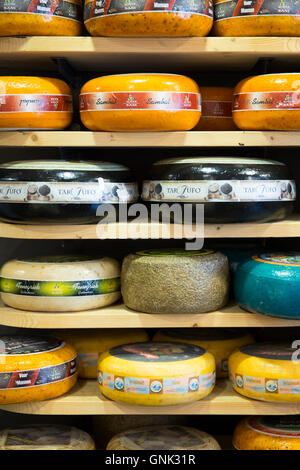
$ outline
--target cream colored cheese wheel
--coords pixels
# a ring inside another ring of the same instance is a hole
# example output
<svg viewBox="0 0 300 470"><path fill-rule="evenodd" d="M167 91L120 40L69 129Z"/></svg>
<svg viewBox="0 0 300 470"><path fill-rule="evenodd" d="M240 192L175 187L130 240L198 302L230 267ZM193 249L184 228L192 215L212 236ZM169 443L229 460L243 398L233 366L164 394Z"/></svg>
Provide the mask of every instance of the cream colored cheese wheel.
<svg viewBox="0 0 300 470"><path fill-rule="evenodd" d="M91 436L82 430L72 427L61 425L26 425L5 429L0 432L0 450L95 450L95 445Z"/></svg>
<svg viewBox="0 0 300 470"><path fill-rule="evenodd" d="M3 265L0 274L0 288L2 301L9 306L23 310L47 312L63 312L87 310L107 306L117 301L120 297L120 269L118 261L107 257L95 259L84 256L53 256L28 259L16 259L9 261Z"/></svg>
<svg viewBox="0 0 300 470"><path fill-rule="evenodd" d="M111 439L107 446L107 450L219 450L221 449L218 443L212 436L207 433L194 428L174 425L169 425L165 426L147 426L134 429L119 434Z"/></svg>

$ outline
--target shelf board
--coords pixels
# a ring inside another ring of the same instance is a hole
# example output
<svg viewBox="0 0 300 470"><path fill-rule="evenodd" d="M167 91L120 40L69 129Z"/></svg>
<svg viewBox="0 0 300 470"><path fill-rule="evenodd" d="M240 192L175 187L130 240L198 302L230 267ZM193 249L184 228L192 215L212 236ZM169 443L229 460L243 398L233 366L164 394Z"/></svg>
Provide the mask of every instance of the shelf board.
<svg viewBox="0 0 300 470"><path fill-rule="evenodd" d="M5 326L40 329L59 329L70 328L74 329L87 328L152 328L197 327L287 327L296 326L300 327L300 321L276 318L257 314L249 313L243 310L235 304L230 304L219 311L203 314L171 314L149 314L137 312L129 309L122 304L118 304L105 308L79 312L53 313L24 311L11 308L0 302L0 323Z"/></svg>
<svg viewBox="0 0 300 470"><path fill-rule="evenodd" d="M193 403L164 407L149 407L130 405L120 403L109 400L102 396L98 390L97 382L93 380L86 381L80 380L75 386L73 390L61 397L47 401L7 405L0 405L0 409L6 411L26 414L39 415L156 415L264 415L291 415L300 414L300 404L286 403L271 403L244 398L233 390L228 380L219 380L214 390L210 395L203 399Z"/></svg>
<svg viewBox="0 0 300 470"><path fill-rule="evenodd" d="M100 132L78 131L0 131L0 147L120 147L124 148L133 147L157 147L161 148L168 147L239 147L271 147L276 146L293 147L300 146L300 132L296 131L287 132L283 131L199 131L153 132Z"/></svg>
<svg viewBox="0 0 300 470"><path fill-rule="evenodd" d="M87 37L16 37L1 38L0 47L1 67L14 68L21 66L27 70L55 70L55 66L51 58L65 57L77 70L98 71L129 71L136 70L158 71L188 70L192 69L203 70L250 70L260 57L272 58L281 65L287 65L298 59L300 51L300 38L270 37L239 37L235 38L227 37L146 38L102 37L97 38Z"/></svg>

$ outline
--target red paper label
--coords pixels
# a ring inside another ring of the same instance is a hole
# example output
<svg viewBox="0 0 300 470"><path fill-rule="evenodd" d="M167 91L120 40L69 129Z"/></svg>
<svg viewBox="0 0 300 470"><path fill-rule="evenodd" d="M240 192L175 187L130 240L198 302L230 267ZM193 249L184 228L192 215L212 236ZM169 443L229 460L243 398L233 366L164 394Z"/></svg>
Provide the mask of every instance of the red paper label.
<svg viewBox="0 0 300 470"><path fill-rule="evenodd" d="M216 118L231 118L232 116L232 102L230 101L203 101L202 104L202 118L208 118L212 117Z"/></svg>
<svg viewBox="0 0 300 470"><path fill-rule="evenodd" d="M242 111L246 111L250 110L252 111L269 110L300 110L300 92L273 92L264 92L242 93L234 95L232 112Z"/></svg>
<svg viewBox="0 0 300 470"><path fill-rule="evenodd" d="M12 113L37 112L73 112L72 99L72 95L39 94L0 94L0 113Z"/></svg>
<svg viewBox="0 0 300 470"><path fill-rule="evenodd" d="M152 92L110 92L92 93L80 94L80 111L84 111L135 110L158 110L173 111L182 110L201 111L201 101L200 94L195 93L175 92L162 92L158 91Z"/></svg>

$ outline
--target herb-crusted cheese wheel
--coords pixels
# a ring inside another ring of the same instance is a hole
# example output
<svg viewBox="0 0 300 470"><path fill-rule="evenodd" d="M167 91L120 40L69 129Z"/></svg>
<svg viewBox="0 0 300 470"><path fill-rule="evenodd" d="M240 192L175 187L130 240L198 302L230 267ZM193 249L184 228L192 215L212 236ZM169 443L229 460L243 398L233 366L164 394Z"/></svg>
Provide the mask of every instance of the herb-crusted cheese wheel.
<svg viewBox="0 0 300 470"><path fill-rule="evenodd" d="M28 259L17 259L9 261L3 265L0 274L0 288L2 301L9 306L23 310L47 312L63 312L87 310L107 306L117 301L120 297L120 267L118 261L107 257L96 259L85 256L51 256Z"/></svg>
<svg viewBox="0 0 300 470"><path fill-rule="evenodd" d="M107 450L221 450L218 443L211 435L197 429L189 427L172 425L164 426L148 426L132 429L117 435L111 439L107 446Z"/></svg>
<svg viewBox="0 0 300 470"><path fill-rule="evenodd" d="M232 107L233 89L228 87L204 87L200 86L200 92L202 105L201 118L194 130L201 131L229 131L237 129L232 118Z"/></svg>
<svg viewBox="0 0 300 470"><path fill-rule="evenodd" d="M123 0L115 0L112 6L111 0L104 0L99 9L97 0L85 0L84 17L85 26L92 36L153 36L178 36L182 37L189 36L206 36L209 32L213 24L213 8L211 0L206 0L202 2L193 3L189 0L183 4L178 0L166 3L150 2L140 2L132 3L129 8L125 5Z"/></svg>
<svg viewBox="0 0 300 470"><path fill-rule="evenodd" d="M2 76L0 79L0 129L17 130L39 129L60 130L65 128L71 124L73 111L72 94L70 87L64 81L55 78L14 76Z"/></svg>
<svg viewBox="0 0 300 470"><path fill-rule="evenodd" d="M183 329L171 329L161 330L156 333L153 338L153 341L164 342L181 342L198 345L214 356L216 361L216 372L217 378L228 377L228 359L235 349L254 342L254 339L252 335L243 330L228 328L185 328Z"/></svg>
<svg viewBox="0 0 300 470"><path fill-rule="evenodd" d="M300 130L300 73L280 73L255 76L242 80L236 87L234 91L233 104L233 119L238 128L245 130Z"/></svg>
<svg viewBox="0 0 300 470"><path fill-rule="evenodd" d="M72 347L61 340L53 337L37 336L21 336L4 336L0 337L0 404L6 404L21 403L26 402L47 400L62 395L71 389L76 382L77 378L77 353Z"/></svg>
<svg viewBox="0 0 300 470"><path fill-rule="evenodd" d="M200 250L190 251L169 249L171 250L147 250L128 255L123 262L121 276L121 286L124 303L128 307L134 310L149 313L158 313L179 314L204 313L216 310L224 306L228 300L229 284L229 268L226 256L212 250Z"/></svg>
<svg viewBox="0 0 300 470"><path fill-rule="evenodd" d="M166 74L125 74L105 76L94 79L86 83L81 89L80 102L80 113L83 124L89 129L95 131L160 131L191 130L198 122L201 115L201 106L199 89L195 81L185 76Z"/></svg>
<svg viewBox="0 0 300 470"><path fill-rule="evenodd" d="M7 2L1 2L0 7L0 36L79 36L82 28L81 23L81 15L82 9L80 0L50 0L46 1L40 0L30 1L15 0Z"/></svg>
<svg viewBox="0 0 300 470"><path fill-rule="evenodd" d="M213 390L215 382L215 361L213 356L200 347L184 343L150 343L141 343L129 344L114 348L100 356L98 363L98 377L99 387L104 396L116 401L146 406L163 406L196 401L205 397Z"/></svg>
<svg viewBox="0 0 300 470"><path fill-rule="evenodd" d="M228 365L230 377L234 390L247 397L265 401L276 402L300 402L300 377L299 358L293 356L297 352L290 344L270 343L256 343L251 345L243 346L230 356Z"/></svg>
<svg viewBox="0 0 300 470"><path fill-rule="evenodd" d="M33 451L38 450L95 450L95 445L91 436L82 430L72 427L61 425L26 425L5 429L0 431L0 450L29 450Z"/></svg>
<svg viewBox="0 0 300 470"><path fill-rule="evenodd" d="M91 379L97 379L97 364L99 355L113 347L128 343L137 342L145 342L149 340L149 337L146 331L141 329L109 329L87 330L80 329L81 330L65 330L55 332L55 336L62 338L74 347L78 354L78 372L80 378Z"/></svg>
<svg viewBox="0 0 300 470"><path fill-rule="evenodd" d="M233 445L238 450L300 450L300 423L299 416L267 416L263 417L247 417L238 424L234 432L233 439Z"/></svg>
<svg viewBox="0 0 300 470"><path fill-rule="evenodd" d="M295 1L290 1L286 2L267 0L254 0L250 2L246 0L214 0L215 6L214 10L215 18L213 34L217 36L239 37L248 36L300 36L299 11L299 4Z"/></svg>

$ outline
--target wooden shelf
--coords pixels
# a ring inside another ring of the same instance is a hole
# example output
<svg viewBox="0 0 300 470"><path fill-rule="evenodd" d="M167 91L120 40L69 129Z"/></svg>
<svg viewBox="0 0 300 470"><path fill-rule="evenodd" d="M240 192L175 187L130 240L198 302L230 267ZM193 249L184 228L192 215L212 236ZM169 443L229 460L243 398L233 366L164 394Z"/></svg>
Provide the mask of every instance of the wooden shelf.
<svg viewBox="0 0 300 470"><path fill-rule="evenodd" d="M31 132L23 131L0 131L0 147L124 147L157 147L161 148L168 147L172 148L185 147L262 147L271 147L276 146L293 147L300 146L300 132L296 131L287 132L283 131L277 132L265 131L190 131L184 132L180 131L174 132L101 132L79 131L35 131Z"/></svg>
<svg viewBox="0 0 300 470"><path fill-rule="evenodd" d="M42 329L65 329L70 328L74 329L87 328L147 328L202 327L287 327L296 326L300 327L300 320L290 320L270 317L263 315L249 313L243 310L235 304L231 304L219 311L203 314L193 314L175 315L170 312L170 314L149 314L132 311L120 303L109 307L87 311L59 313L33 312L14 309L5 305L0 302L0 321L2 325L14 327Z"/></svg>
<svg viewBox="0 0 300 470"><path fill-rule="evenodd" d="M222 380L218 381L214 390L209 396L197 402L187 404L164 407L148 407L129 405L116 402L109 400L102 396L98 390L97 382L92 380L86 381L80 380L71 392L61 397L47 401L40 402L6 405L0 405L0 409L11 412L36 415L148 415L247 415L291 415L300 414L300 404L284 403L271 403L244 398L233 390L230 383L226 380Z"/></svg>

